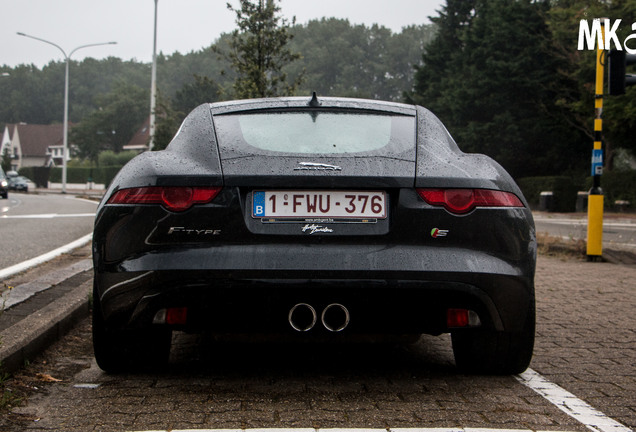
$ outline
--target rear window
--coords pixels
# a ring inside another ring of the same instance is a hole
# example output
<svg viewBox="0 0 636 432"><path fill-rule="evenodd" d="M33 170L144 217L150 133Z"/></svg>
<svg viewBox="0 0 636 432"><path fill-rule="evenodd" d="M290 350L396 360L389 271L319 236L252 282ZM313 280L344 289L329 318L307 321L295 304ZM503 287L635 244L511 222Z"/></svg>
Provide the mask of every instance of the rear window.
<svg viewBox="0 0 636 432"><path fill-rule="evenodd" d="M414 117L407 116L361 113L342 113L311 111L301 112L278 112L237 114L216 116L214 121L220 141L226 144L237 141L265 152L328 154L340 154L370 152L384 148L396 139L396 135L406 135L412 137L408 141L412 142L414 134Z"/></svg>

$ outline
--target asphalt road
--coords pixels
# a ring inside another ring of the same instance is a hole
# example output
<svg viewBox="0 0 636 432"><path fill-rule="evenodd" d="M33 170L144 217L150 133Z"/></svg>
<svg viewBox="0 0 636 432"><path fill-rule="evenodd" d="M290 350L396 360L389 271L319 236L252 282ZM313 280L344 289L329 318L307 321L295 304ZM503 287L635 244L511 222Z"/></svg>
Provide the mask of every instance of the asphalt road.
<svg viewBox="0 0 636 432"><path fill-rule="evenodd" d="M97 206L97 202L79 199L69 195L53 194L28 194L10 193L7 200L0 200L0 266L0 270L43 254L76 240L92 232L95 211Z"/></svg>
<svg viewBox="0 0 636 432"><path fill-rule="evenodd" d="M587 236L587 215L583 213L557 214L544 213L535 213L534 215L537 233L546 232L552 235L574 240L584 240ZM617 246L632 249L636 249L636 219L631 215L609 214L604 216L603 225L603 247Z"/></svg>

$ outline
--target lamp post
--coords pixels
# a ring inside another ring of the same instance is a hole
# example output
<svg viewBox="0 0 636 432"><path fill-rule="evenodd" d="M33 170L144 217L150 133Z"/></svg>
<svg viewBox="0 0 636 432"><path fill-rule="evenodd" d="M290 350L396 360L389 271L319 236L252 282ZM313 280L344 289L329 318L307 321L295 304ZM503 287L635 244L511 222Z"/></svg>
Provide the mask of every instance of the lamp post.
<svg viewBox="0 0 636 432"><path fill-rule="evenodd" d="M157 16L158 0L154 0L155 5L154 12L154 24L153 47L151 78L151 94L150 109L149 132L150 137L149 142L149 150L152 150L154 146L155 136L155 126L156 119L155 115L156 99L156 74L157 60L156 56L157 38Z"/></svg>
<svg viewBox="0 0 636 432"><path fill-rule="evenodd" d="M110 42L89 44L76 47L67 55L63 48L52 42L20 32L17 32L18 35L33 39L52 45L59 49L62 53L65 59L65 83L64 106L63 133L63 158L62 181L62 193L66 193L67 173L68 141L68 103L69 81L69 68L70 58L74 52L80 49L95 46L116 44L118 42Z"/></svg>

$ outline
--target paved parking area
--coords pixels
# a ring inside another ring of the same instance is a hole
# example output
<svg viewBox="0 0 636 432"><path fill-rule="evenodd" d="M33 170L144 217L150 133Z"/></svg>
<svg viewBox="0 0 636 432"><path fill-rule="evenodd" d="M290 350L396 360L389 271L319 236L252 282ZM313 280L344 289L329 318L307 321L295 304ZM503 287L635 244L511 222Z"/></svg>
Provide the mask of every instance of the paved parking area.
<svg viewBox="0 0 636 432"><path fill-rule="evenodd" d="M609 416L632 429L636 428L636 267L603 263L589 263L581 261L563 261L553 258L540 257L536 278L537 298L537 334L534 358L531 367L553 382L565 388Z"/></svg>
<svg viewBox="0 0 636 432"><path fill-rule="evenodd" d="M538 320L536 350L531 369L622 425L594 429L574 418L514 377L467 376L456 373L448 336L422 338L417 344L406 346L376 346L308 345L228 343L199 336L176 334L170 371L157 374L106 375L95 365L90 348L90 323L87 319L27 371L21 378L36 389L26 405L13 409L10 422L0 424L0 429L37 431L52 430L91 431L260 428L359 429L441 428L459 432L468 428L545 431L628 430L636 427L636 267L540 257L536 283ZM44 383L40 377L50 376L63 381Z"/></svg>

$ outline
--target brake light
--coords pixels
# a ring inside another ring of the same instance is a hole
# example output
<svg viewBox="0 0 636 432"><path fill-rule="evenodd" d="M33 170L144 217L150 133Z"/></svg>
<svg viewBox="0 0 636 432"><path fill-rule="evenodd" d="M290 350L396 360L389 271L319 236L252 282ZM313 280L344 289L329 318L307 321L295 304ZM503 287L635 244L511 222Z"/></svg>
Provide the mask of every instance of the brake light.
<svg viewBox="0 0 636 432"><path fill-rule="evenodd" d="M465 214L477 207L525 207L520 199L513 193L501 191L484 189L424 189L418 188L417 191L420 197L429 204L435 206L442 206L451 213L460 214Z"/></svg>
<svg viewBox="0 0 636 432"><path fill-rule="evenodd" d="M108 201L107 204L160 204L169 210L174 211L183 211L188 209L195 204L207 203L213 200L217 196L222 187L141 187L118 190Z"/></svg>

